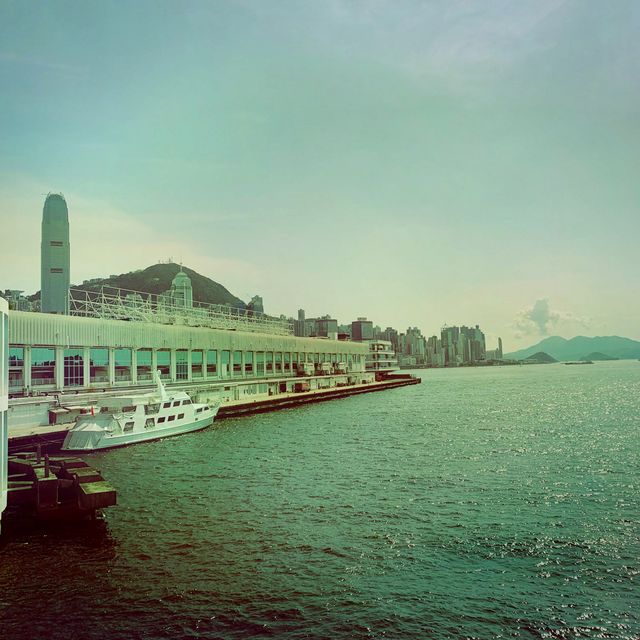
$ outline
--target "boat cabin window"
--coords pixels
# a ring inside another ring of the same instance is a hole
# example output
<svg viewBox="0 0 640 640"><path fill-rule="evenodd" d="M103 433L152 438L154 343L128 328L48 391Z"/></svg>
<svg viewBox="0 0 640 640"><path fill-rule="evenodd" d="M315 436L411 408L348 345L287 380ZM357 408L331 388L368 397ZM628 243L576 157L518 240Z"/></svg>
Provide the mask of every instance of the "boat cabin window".
<svg viewBox="0 0 640 640"><path fill-rule="evenodd" d="M125 432L129 432L133 431L134 426L134 422L132 421L130 421L125 423L123 431Z"/></svg>
<svg viewBox="0 0 640 640"><path fill-rule="evenodd" d="M187 399L182 401L182 405L188 405L192 404L192 403L191 399Z"/></svg>
<svg viewBox="0 0 640 640"><path fill-rule="evenodd" d="M171 407L171 402L166 402L162 404L163 408L167 408Z"/></svg>
<svg viewBox="0 0 640 640"><path fill-rule="evenodd" d="M182 414L178 414L177 418L180 419L184 418L184 413L180 413Z"/></svg>
<svg viewBox="0 0 640 640"><path fill-rule="evenodd" d="M145 405L145 413L148 415L157 413L159 411L160 405L159 403L152 403L154 404L149 404Z"/></svg>
<svg viewBox="0 0 640 640"><path fill-rule="evenodd" d="M168 417L168 421L174 421L176 416L174 415L172 415Z"/></svg>
<svg viewBox="0 0 640 640"><path fill-rule="evenodd" d="M103 406L100 409L100 413L109 413L110 411L109 407Z"/></svg>
<svg viewBox="0 0 640 640"><path fill-rule="evenodd" d="M145 424L145 428L147 429L155 427L155 422L154 418L147 418Z"/></svg>
<svg viewBox="0 0 640 640"><path fill-rule="evenodd" d="M196 413L198 413L202 412L203 408L198 408L196 411Z"/></svg>
<svg viewBox="0 0 640 640"><path fill-rule="evenodd" d="M161 417L159 417L157 421L159 423L157 424L164 423L166 418L163 416Z"/></svg>
<svg viewBox="0 0 640 640"><path fill-rule="evenodd" d="M174 402L173 403L173 407L177 407L180 406L180 402L179 400Z"/></svg>
<svg viewBox="0 0 640 640"><path fill-rule="evenodd" d="M131 405L129 406L123 406L122 411L124 413L130 413L135 412L136 408L135 406Z"/></svg>

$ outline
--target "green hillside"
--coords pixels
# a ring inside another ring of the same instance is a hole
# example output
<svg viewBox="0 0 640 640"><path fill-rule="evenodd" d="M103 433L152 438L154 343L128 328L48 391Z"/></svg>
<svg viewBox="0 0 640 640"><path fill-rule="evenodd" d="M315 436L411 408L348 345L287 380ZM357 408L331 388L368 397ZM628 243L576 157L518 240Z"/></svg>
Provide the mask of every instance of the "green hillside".
<svg viewBox="0 0 640 640"><path fill-rule="evenodd" d="M156 264L141 270L95 280L82 285L72 285L72 288L90 291L96 291L105 285L130 290L160 294L169 289L173 279L180 269L180 265L173 263L166 264ZM203 302L211 304L226 304L236 307L244 308L246 306L244 302L229 292L225 287L187 267L182 266L183 271L190 277L193 289L193 301Z"/></svg>

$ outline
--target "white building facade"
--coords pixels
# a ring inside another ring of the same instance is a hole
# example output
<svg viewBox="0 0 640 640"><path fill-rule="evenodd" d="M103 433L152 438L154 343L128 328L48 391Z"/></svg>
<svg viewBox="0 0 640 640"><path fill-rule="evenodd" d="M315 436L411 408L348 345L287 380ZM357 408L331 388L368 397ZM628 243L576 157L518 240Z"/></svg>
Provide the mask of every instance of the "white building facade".
<svg viewBox="0 0 640 640"><path fill-rule="evenodd" d="M391 342L383 340L372 340L367 342L369 350L366 356L366 370L381 375L387 373L391 373L399 369L397 357L395 353Z"/></svg>
<svg viewBox="0 0 640 640"><path fill-rule="evenodd" d="M328 364L330 370L338 370L342 364L347 373L365 372L365 362L369 349L369 344L283 335L178 325L12 311L9 316L9 391L12 396L57 393L147 385L151 384L153 371L159 370L162 378L170 383L235 380L296 376L300 364L311 363L318 369L320 364Z"/></svg>
<svg viewBox="0 0 640 640"><path fill-rule="evenodd" d="M4 298L0 297L0 518L7 505L8 477L8 367L9 324L8 303Z"/></svg>

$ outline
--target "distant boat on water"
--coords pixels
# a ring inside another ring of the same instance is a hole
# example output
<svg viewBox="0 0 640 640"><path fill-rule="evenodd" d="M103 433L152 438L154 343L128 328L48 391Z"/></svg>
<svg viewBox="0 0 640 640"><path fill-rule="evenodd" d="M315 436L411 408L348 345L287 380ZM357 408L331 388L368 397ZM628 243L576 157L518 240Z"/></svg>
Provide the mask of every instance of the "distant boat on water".
<svg viewBox="0 0 640 640"><path fill-rule="evenodd" d="M576 361L566 362L562 364L569 365L579 365L594 364L594 362L590 360L586 360L582 361Z"/></svg>

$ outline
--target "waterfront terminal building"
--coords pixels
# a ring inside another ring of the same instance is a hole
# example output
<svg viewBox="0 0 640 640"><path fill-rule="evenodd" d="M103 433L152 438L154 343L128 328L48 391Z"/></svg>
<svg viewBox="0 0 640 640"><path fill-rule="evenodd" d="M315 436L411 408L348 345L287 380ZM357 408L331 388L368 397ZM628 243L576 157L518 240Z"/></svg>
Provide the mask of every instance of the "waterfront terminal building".
<svg viewBox="0 0 640 640"><path fill-rule="evenodd" d="M75 402L90 401L92 395L153 386L153 371L158 370L166 384L183 386L189 391L197 391L203 399L213 392L220 395L223 403L298 391L300 382L306 381L305 391L372 382L375 376L365 368L368 344L317 338L295 337L290 321L219 305L206 305L171 296L103 289L97 292L70 290L70 315L9 311L9 364L10 426L50 424L49 408L71 402L72 395L83 395ZM186 275L177 274L180 284Z"/></svg>

